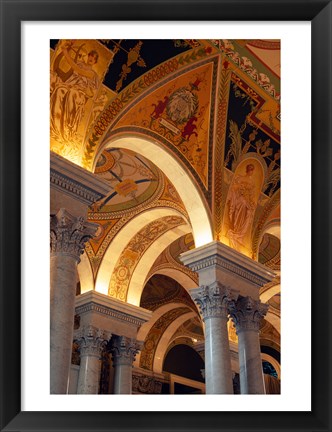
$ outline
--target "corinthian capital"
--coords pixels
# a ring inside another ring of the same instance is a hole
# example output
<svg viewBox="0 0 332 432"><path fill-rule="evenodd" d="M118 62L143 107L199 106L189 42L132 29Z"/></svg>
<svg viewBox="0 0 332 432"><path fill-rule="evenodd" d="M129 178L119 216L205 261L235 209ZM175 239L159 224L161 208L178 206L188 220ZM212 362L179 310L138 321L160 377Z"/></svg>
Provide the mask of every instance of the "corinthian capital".
<svg viewBox="0 0 332 432"><path fill-rule="evenodd" d="M204 320L216 317L219 317L227 319L228 315L228 306L229 302L233 300L235 295L229 288L222 285L217 282L208 286L203 286L197 289L191 291L191 295L193 299L199 307Z"/></svg>
<svg viewBox="0 0 332 432"><path fill-rule="evenodd" d="M90 222L86 222L83 217L74 217L63 208L58 211L58 213L51 217L50 226L50 236L51 254L64 254L73 256L79 263L81 253L83 253L86 242L95 235L98 225Z"/></svg>
<svg viewBox="0 0 332 432"><path fill-rule="evenodd" d="M113 366L124 365L132 365L135 359L136 354L138 353L141 348L141 344L134 339L123 336L113 336L111 343L111 350L113 362Z"/></svg>
<svg viewBox="0 0 332 432"><path fill-rule="evenodd" d="M83 328L83 330L76 335L75 340L78 343L81 356L87 355L100 357L102 350L107 343L110 338L111 338L111 334L99 329L89 326L87 327Z"/></svg>
<svg viewBox="0 0 332 432"><path fill-rule="evenodd" d="M233 321L236 327L237 334L244 330L252 330L258 332L260 327L260 323L266 314L268 309L268 305L255 300L248 296L249 297L242 297L236 301L231 302L229 305L230 314Z"/></svg>

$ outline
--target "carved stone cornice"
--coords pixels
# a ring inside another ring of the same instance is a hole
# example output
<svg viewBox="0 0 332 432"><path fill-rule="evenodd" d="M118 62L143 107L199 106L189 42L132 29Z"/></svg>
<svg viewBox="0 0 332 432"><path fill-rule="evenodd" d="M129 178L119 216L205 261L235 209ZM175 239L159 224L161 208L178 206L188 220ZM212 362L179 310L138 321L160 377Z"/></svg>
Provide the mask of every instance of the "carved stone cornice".
<svg viewBox="0 0 332 432"><path fill-rule="evenodd" d="M89 205L100 199L109 192L110 188L109 184L92 173L71 162L51 151L50 164L50 183L51 187L76 199L83 203Z"/></svg>
<svg viewBox="0 0 332 432"><path fill-rule="evenodd" d="M122 336L113 336L111 342L111 346L110 351L112 355L113 363L114 366L118 366L123 365L131 366L135 359L136 355L142 347L142 343L137 342L135 339Z"/></svg>
<svg viewBox="0 0 332 432"><path fill-rule="evenodd" d="M81 315L88 312L95 312L102 315L113 318L121 322L125 322L126 323L134 326L139 327L148 320L144 318L139 318L106 306L98 304L93 302L89 302L89 303L82 305L76 307L75 311L76 314Z"/></svg>
<svg viewBox="0 0 332 432"><path fill-rule="evenodd" d="M99 358L103 349L111 337L111 334L101 329L98 329L92 326L84 327L83 330L77 333L75 337L75 342L77 342L79 346L79 350L81 357L86 356L94 356Z"/></svg>
<svg viewBox="0 0 332 432"><path fill-rule="evenodd" d="M230 282L226 285L235 286L241 283L248 283L252 286L259 288L263 285L271 281L275 275L274 272L263 265L253 260L239 252L217 241L213 242L181 254L180 258L183 263L193 271L199 272L200 282L202 285L206 283L201 282L201 275L204 277L210 269L218 272L223 275L223 279L228 278Z"/></svg>
<svg viewBox="0 0 332 432"><path fill-rule="evenodd" d="M269 306L253 299L248 296L246 297L240 297L237 301L233 301L229 303L229 309L230 315L235 325L236 329L236 333L238 334L242 331L254 331L259 332L261 321L267 313Z"/></svg>
<svg viewBox="0 0 332 432"><path fill-rule="evenodd" d="M195 302L199 307L202 316L204 321L208 319L215 318L223 318L227 320L228 316L228 303L237 298L237 294L221 284L217 282L208 286L203 286L196 289L190 290L190 294Z"/></svg>
<svg viewBox="0 0 332 432"><path fill-rule="evenodd" d="M50 239L51 255L69 255L75 258L79 263L80 259L80 255L84 252L85 243L96 234L98 226L99 225L85 221L83 217L75 217L62 208L53 216L51 216L50 225Z"/></svg>

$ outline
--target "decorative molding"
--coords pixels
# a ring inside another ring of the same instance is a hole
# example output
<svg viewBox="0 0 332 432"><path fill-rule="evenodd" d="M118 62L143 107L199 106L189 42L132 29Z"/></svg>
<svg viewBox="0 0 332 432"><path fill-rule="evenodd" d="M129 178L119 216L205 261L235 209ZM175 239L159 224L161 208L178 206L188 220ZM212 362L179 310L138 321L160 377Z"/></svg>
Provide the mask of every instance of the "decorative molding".
<svg viewBox="0 0 332 432"><path fill-rule="evenodd" d="M215 144L213 160L214 161L213 174L213 193L212 208L214 219L214 237L216 240L220 240L222 225L222 218L224 205L223 200L223 174L224 151L227 127L227 113L229 98L229 93L231 78L231 71L228 67L228 61L224 62L222 57L221 59L222 65L219 80L217 110L217 118L215 134Z"/></svg>
<svg viewBox="0 0 332 432"><path fill-rule="evenodd" d="M51 255L68 255L73 257L78 262L80 262L80 256L84 251L85 244L89 239L93 237L97 230L98 225L85 221L83 217L75 217L73 216L63 208L61 208L56 215L52 216L50 222L50 237Z"/></svg>

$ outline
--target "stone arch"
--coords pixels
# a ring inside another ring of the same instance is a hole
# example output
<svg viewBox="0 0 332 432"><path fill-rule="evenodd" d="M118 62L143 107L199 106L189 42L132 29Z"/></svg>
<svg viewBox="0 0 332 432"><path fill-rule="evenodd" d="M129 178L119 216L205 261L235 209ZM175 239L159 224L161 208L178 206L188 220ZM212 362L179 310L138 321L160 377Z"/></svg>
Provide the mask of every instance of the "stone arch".
<svg viewBox="0 0 332 432"><path fill-rule="evenodd" d="M277 373L278 377L278 379L281 379L281 367L278 361L273 357L266 353L261 353L261 357L263 362L264 360L270 363L275 369Z"/></svg>
<svg viewBox="0 0 332 432"><path fill-rule="evenodd" d="M168 346L173 336L176 331L183 323L197 315L195 312L189 312L183 314L174 320L167 328L164 332L159 342L155 351L154 359L153 364L153 371L156 373L162 373L163 363L165 355L167 351Z"/></svg>
<svg viewBox="0 0 332 432"><path fill-rule="evenodd" d="M174 309L179 308L184 306L184 304L179 302L172 302L161 306L153 312L151 318L145 323L141 326L137 334L137 340L144 342L149 332L153 327L160 317L161 318L164 314ZM139 368L140 361L141 351L139 351L135 359L134 366Z"/></svg>
<svg viewBox="0 0 332 432"><path fill-rule="evenodd" d="M129 303L139 306L141 295L152 264L164 249L166 249L172 242L190 231L190 227L187 225L181 225L167 231L152 243L139 261L132 275L128 289L126 301Z"/></svg>
<svg viewBox="0 0 332 432"><path fill-rule="evenodd" d="M184 204L189 217L193 232L196 247L209 243L213 240L212 231L212 225L210 217L210 213L207 205L194 181L178 160L164 147L159 144L155 141L153 142L146 137L130 135L125 137L116 137L111 140L105 142L101 147L95 160L96 161L103 150L108 147L116 147L128 149L140 154L154 163L169 179L172 182Z"/></svg>
<svg viewBox="0 0 332 432"><path fill-rule="evenodd" d="M183 217L184 216L174 209L170 208L163 208L154 208L144 212L140 213L130 220L127 223L115 236L109 245L105 253L97 274L95 287L96 291L106 295L108 294L109 283L115 266L123 250L132 238L141 229L153 220L168 216L179 216Z"/></svg>
<svg viewBox="0 0 332 432"><path fill-rule="evenodd" d="M158 268L156 271L149 274L149 277L160 274L163 275L167 276L179 282L188 293L190 289L199 287L198 286L198 284L186 273L185 273L179 269L171 267L172 266L166 267L166 266L162 268Z"/></svg>

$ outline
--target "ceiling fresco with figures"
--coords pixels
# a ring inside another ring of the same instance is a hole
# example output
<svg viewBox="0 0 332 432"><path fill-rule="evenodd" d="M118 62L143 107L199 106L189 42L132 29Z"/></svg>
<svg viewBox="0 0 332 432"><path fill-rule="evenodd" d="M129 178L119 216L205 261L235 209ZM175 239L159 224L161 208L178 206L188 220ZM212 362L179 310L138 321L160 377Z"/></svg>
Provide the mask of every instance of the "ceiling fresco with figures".
<svg viewBox="0 0 332 432"><path fill-rule="evenodd" d="M181 254L200 245L194 227L198 207L203 208L211 233L209 240L217 240L278 273L281 269L280 213L281 179L281 48L279 40L223 39L113 40L54 40L50 40L50 150L93 174L106 185L108 192L88 208L87 219L98 225L97 235L86 244L83 261L89 269L89 281L85 284L108 296L152 311L154 319L144 330L144 347L138 360L140 368L153 371L156 354L165 334L169 335L167 349L181 343L194 346L204 341L204 328L196 306L187 291L198 286L198 275L181 263ZM280 318L281 302L279 282L271 285L271 293L263 291L272 311L262 326L265 343L273 348L280 346ZM229 323L229 339L236 344L238 340L234 326ZM147 150L146 143L153 144L154 156ZM168 156L175 162L170 166ZM138 144L130 146L135 138ZM189 179L187 183L181 181L185 177ZM197 195L190 195L192 188ZM187 196L197 198L188 201Z"/></svg>

